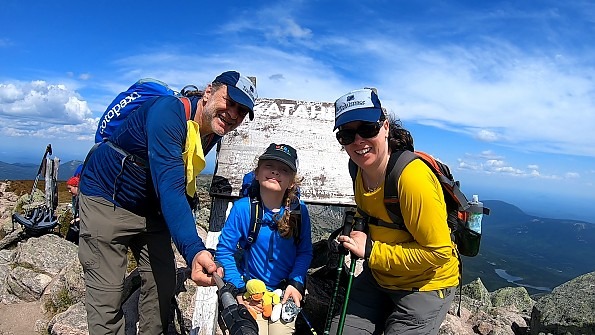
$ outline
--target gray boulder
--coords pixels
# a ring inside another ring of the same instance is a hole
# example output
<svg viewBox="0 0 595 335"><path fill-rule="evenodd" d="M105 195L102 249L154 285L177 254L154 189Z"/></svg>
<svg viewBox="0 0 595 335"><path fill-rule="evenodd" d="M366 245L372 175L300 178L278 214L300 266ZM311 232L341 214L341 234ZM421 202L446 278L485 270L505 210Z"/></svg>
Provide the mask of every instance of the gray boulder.
<svg viewBox="0 0 595 335"><path fill-rule="evenodd" d="M573 334L574 335L590 335L595 334L595 272L591 272L578 277L555 288L550 295L548 294L539 299L533 308L530 321L531 334L538 335L544 334L561 335Z"/></svg>
<svg viewBox="0 0 595 335"><path fill-rule="evenodd" d="M497 307L513 307L520 312L530 314L535 303L531 298L528 293L525 287L507 287L505 288L499 289L491 293L491 300L492 306Z"/></svg>

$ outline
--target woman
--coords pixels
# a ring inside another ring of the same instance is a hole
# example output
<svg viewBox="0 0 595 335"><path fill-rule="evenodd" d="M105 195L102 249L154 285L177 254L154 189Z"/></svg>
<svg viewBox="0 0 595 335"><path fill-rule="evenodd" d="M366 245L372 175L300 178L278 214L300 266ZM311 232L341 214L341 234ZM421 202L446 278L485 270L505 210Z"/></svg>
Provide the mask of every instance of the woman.
<svg viewBox="0 0 595 335"><path fill-rule="evenodd" d="M313 256L310 219L306 206L298 200L297 193L299 182L297 175L297 152L289 145L272 143L259 158L254 174L254 183L249 192L250 196L242 198L234 203L220 236L216 252L216 258L222 265L225 275L224 280L233 284L239 289L238 302L255 311L260 335L278 335L293 334L295 330L295 318L288 322L281 319L274 321L262 317L262 307L243 299L242 294L249 279L261 279L270 291L280 288L285 290L280 303L284 303L291 297L299 308L304 293L307 271ZM251 234L251 212L253 207L251 202L257 200L262 209L262 219L255 241L248 245L248 239ZM234 256L238 244L245 249L243 259L238 267ZM291 213L292 203L300 207L301 224Z"/></svg>
<svg viewBox="0 0 595 335"><path fill-rule="evenodd" d="M349 236L341 236L337 239L354 255L365 260L363 273L354 280L349 301L343 334L395 334L406 335L437 334L454 297L455 289L459 281L459 264L446 219L446 208L440 184L433 172L420 160L414 160L405 167L397 184L400 207L406 229L394 229L384 204L384 183L389 156L403 150L413 150L413 141L408 131L404 130L398 121L392 121L387 118L376 93L369 88L350 92L335 101L335 123L336 137L358 169L355 185L355 200L364 217L371 217L383 221L384 225L369 224L365 231L352 231ZM336 334L338 316L333 319L331 334Z"/></svg>

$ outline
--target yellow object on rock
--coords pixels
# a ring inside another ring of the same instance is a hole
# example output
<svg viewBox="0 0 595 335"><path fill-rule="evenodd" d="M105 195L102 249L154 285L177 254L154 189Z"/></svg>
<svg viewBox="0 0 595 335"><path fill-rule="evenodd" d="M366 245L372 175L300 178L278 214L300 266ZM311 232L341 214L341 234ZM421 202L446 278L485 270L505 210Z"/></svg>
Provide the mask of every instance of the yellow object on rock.
<svg viewBox="0 0 595 335"><path fill-rule="evenodd" d="M187 120L187 133L185 146L185 150L183 154L184 166L185 164L186 193L192 197L196 191L196 179L198 175L203 170L206 165L198 123L192 120Z"/></svg>

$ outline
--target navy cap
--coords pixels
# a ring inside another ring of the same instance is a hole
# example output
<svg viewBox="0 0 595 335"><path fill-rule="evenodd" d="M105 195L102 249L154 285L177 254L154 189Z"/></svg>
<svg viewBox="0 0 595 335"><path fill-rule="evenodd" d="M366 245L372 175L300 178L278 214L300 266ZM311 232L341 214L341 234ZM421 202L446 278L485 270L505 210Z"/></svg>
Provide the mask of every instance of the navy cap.
<svg viewBox="0 0 595 335"><path fill-rule="evenodd" d="M264 153L259 157L259 161L262 160L276 160L286 164L295 172L297 172L298 162L297 154L296 150L292 147L288 145L284 144L279 144L271 143Z"/></svg>
<svg viewBox="0 0 595 335"><path fill-rule="evenodd" d="M380 101L374 90L365 87L364 89L356 90L350 92L337 99L335 103L335 123L334 130L347 123L355 121L374 122L379 121L383 113Z"/></svg>
<svg viewBox="0 0 595 335"><path fill-rule="evenodd" d="M240 75L240 73L236 71L228 71L221 74L214 79L213 82L219 82L227 85L229 97L234 101L250 109L249 116L250 120L254 120L254 103L257 96L256 88L250 79Z"/></svg>

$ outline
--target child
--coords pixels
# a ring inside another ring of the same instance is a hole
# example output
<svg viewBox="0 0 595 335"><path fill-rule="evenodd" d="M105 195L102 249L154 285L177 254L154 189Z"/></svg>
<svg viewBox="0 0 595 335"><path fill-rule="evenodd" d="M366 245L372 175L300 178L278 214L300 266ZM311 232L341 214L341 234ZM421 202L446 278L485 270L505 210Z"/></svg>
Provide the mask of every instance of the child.
<svg viewBox="0 0 595 335"><path fill-rule="evenodd" d="M263 318L261 308L242 299L242 295L245 291L246 281L253 278L262 280L270 291L280 288L286 290L280 302L285 303L290 297L299 306L304 294L306 274L313 256L312 249L310 218L305 204L298 202L297 193L299 181L297 177L297 154L295 149L289 145L272 143L259 158L257 166L254 172L255 178L250 195L235 202L220 235L215 258L223 265L225 275L224 280L233 284L239 289L238 302L259 313L257 319L259 334L280 335L295 333L295 319L287 323L281 319L275 322ZM257 201L262 210L262 219L256 240L244 252L244 259L238 267L234 258L238 244L245 248L251 224L251 201ZM298 223L295 216L290 216L292 202L300 207L301 223Z"/></svg>

